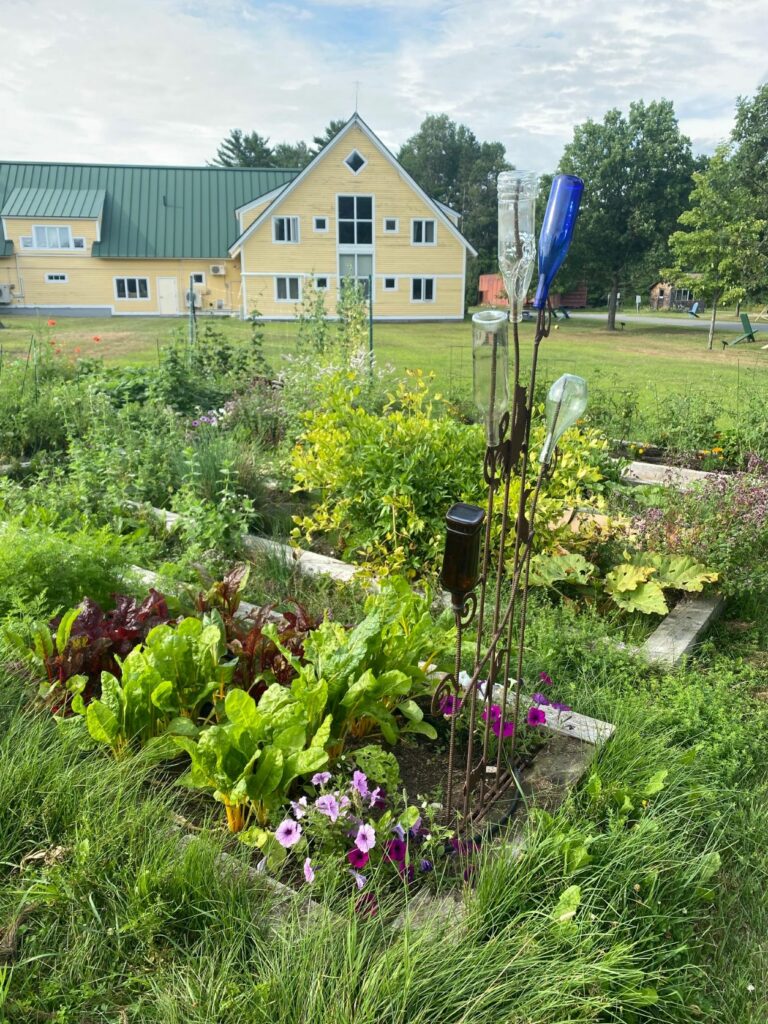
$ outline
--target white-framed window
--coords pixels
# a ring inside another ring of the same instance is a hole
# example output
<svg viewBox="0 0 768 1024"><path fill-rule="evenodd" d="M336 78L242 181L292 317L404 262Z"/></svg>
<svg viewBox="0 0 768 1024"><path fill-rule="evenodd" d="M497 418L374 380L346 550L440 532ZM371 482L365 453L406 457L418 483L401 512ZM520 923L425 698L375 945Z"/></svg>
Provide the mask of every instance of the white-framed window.
<svg viewBox="0 0 768 1024"><path fill-rule="evenodd" d="M285 302L298 302L301 298L301 281L299 276L275 276L275 295L276 301Z"/></svg>
<svg viewBox="0 0 768 1024"><path fill-rule="evenodd" d="M340 246L353 245L373 245L373 197L369 195L346 196L341 194L337 199L338 227L338 242Z"/></svg>
<svg viewBox="0 0 768 1024"><path fill-rule="evenodd" d="M277 216L272 218L273 228L273 241L277 243L289 243L294 244L299 242L299 218L296 216Z"/></svg>
<svg viewBox="0 0 768 1024"><path fill-rule="evenodd" d="M339 253L339 276L342 282L347 281L355 281L362 289L364 297L368 299L369 291L369 279L373 272L373 255L364 253Z"/></svg>
<svg viewBox="0 0 768 1024"><path fill-rule="evenodd" d="M367 162L363 156L355 149L345 158L344 162L348 169L355 175L359 174L366 165Z"/></svg>
<svg viewBox="0 0 768 1024"><path fill-rule="evenodd" d="M329 286L328 281L328 275L315 276L315 286L317 290L327 290Z"/></svg>
<svg viewBox="0 0 768 1024"><path fill-rule="evenodd" d="M397 277L384 277L383 287L384 291L397 291Z"/></svg>
<svg viewBox="0 0 768 1024"><path fill-rule="evenodd" d="M314 216L313 221L313 228L315 232L323 233L328 231L328 218L324 216Z"/></svg>
<svg viewBox="0 0 768 1024"><path fill-rule="evenodd" d="M414 219L412 222L412 244L417 245L436 245L436 223L434 219Z"/></svg>
<svg viewBox="0 0 768 1024"><path fill-rule="evenodd" d="M66 283L68 280L68 275L65 273L45 273L45 283Z"/></svg>
<svg viewBox="0 0 768 1024"><path fill-rule="evenodd" d="M412 279L411 298L411 302L430 302L434 301L435 295L435 283L434 278L428 277L416 277Z"/></svg>
<svg viewBox="0 0 768 1024"><path fill-rule="evenodd" d="M146 300L150 298L148 278L142 277L114 277L115 297L121 300Z"/></svg>
<svg viewBox="0 0 768 1024"><path fill-rule="evenodd" d="M69 225L33 225L33 236L22 236L20 240L22 248L27 248L51 250L72 249L85 249L85 239L81 237L73 237Z"/></svg>
<svg viewBox="0 0 768 1024"><path fill-rule="evenodd" d="M191 273L191 282L193 286L205 286L206 281L206 277L205 272L199 271Z"/></svg>
<svg viewBox="0 0 768 1024"><path fill-rule="evenodd" d="M396 234L399 230L399 218L384 217L383 222L383 232L386 234Z"/></svg>

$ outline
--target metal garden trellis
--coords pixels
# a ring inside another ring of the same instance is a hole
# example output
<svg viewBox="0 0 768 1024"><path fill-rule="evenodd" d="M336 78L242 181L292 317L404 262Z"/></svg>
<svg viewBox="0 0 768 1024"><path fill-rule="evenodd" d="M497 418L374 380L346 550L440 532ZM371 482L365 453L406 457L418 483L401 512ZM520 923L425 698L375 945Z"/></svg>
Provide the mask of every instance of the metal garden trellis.
<svg viewBox="0 0 768 1024"><path fill-rule="evenodd" d="M499 176L499 263L509 298L513 340L513 362L510 382L506 312L492 309L473 316L473 372L475 400L485 419L487 445L484 460L484 477L488 488L486 510L459 502L449 512L441 584L451 595L457 630L455 671L442 679L433 697L433 711L447 713L451 720L445 804L448 816L457 818L460 829L472 827L516 784L514 765L519 726L530 563L538 501L542 485L555 469L557 441L585 410L587 385L580 377L565 374L551 387L546 404L548 430L534 483L529 482L531 467L530 435L539 347L550 331L551 315L547 302L550 285L565 257L572 238L584 186L580 178L561 174L554 178L539 238L538 284L533 305L537 312L528 387L521 385L519 323L535 260L534 217L537 177L529 172L507 172ZM468 737L461 794L456 794L457 722L460 714L468 718ZM475 622L477 633L472 670L467 684L460 685L464 631ZM517 470L520 483L515 509L511 509L511 484ZM498 513L500 520L497 539L493 520ZM494 756L491 735L498 737ZM484 644L487 626L491 634Z"/></svg>

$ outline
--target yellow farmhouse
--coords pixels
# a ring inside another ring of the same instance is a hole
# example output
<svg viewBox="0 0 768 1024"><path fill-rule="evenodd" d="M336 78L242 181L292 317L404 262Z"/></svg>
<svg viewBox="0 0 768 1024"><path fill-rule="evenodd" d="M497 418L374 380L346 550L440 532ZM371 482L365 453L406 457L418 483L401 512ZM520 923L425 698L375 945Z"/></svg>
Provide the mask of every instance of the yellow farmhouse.
<svg viewBox="0 0 768 1024"><path fill-rule="evenodd" d="M180 315L193 303L199 311L287 320L297 317L309 281L325 293L328 313L334 315L341 281L355 278L372 298L376 320L463 319L467 254L477 254L460 232L456 212L428 197L356 113L303 171L276 169L183 168L0 162L0 314L41 312L50 315Z"/></svg>

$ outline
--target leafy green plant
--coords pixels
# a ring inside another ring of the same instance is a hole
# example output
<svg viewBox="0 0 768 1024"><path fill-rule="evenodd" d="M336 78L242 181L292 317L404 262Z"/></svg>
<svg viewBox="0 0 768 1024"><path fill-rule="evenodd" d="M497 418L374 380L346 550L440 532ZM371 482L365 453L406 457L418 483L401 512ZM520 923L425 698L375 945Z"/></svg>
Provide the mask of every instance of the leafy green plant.
<svg viewBox="0 0 768 1024"><path fill-rule="evenodd" d="M161 625L152 629L143 644L134 648L120 664L120 679L108 671L101 674L101 697L85 703L82 695L87 683L87 676L72 676L66 685L74 694L71 706L75 713L83 716L89 734L96 742L108 745L116 756L121 756L133 745L144 745L163 734L197 736L197 720L202 709L217 693L222 699L234 671L235 663L222 660L227 651L221 623L185 617L177 626ZM67 636L63 635L56 640L66 644Z"/></svg>
<svg viewBox="0 0 768 1024"><path fill-rule="evenodd" d="M579 553L539 553L532 557L529 581L533 587L547 587L559 592L564 587L573 587L593 595L603 592L623 611L665 615L670 610L664 591L701 592L706 584L715 582L719 575L689 556L660 554L648 552L631 555L625 551L623 563L613 566L602 578L598 568Z"/></svg>
<svg viewBox="0 0 768 1024"><path fill-rule="evenodd" d="M173 741L190 755L192 766L185 780L191 787L212 791L215 799L224 804L230 831L239 832L245 827L252 812L260 824L265 824L276 807L284 803L294 779L322 768L329 760L326 748L331 726L330 715L323 717L323 683L291 691L277 684L268 688L257 705L253 698L242 690L230 690L223 703L226 721L203 730L197 739L187 735L174 737Z"/></svg>
<svg viewBox="0 0 768 1024"><path fill-rule="evenodd" d="M484 500L482 469L485 440L481 427L459 423L442 413L442 396L431 396L428 379L418 371L397 385L383 416L353 404L343 389L328 395L326 405L305 418L305 429L291 455L296 489L319 493L319 500L310 514L296 517L295 537L309 544L317 534L327 535L345 558L361 561L376 575L405 574L412 577L436 570L444 542L443 516L457 499L481 504ZM606 460L606 443L594 433L572 432L562 442L558 472L546 486L538 504L543 522L558 521L566 508L578 507L587 497L599 508L604 485L603 464ZM536 543L554 546L570 533L567 526L539 531ZM535 448L541 444L545 427L538 423L531 440ZM515 478L510 492L514 508L519 481Z"/></svg>

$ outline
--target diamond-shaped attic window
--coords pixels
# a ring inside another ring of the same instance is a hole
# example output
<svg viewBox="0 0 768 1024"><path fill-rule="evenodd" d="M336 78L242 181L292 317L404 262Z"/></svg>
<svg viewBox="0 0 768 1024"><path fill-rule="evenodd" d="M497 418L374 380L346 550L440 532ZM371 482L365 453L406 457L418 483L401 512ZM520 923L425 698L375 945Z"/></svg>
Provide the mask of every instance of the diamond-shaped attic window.
<svg viewBox="0 0 768 1024"><path fill-rule="evenodd" d="M366 162L365 160L357 150L353 150L349 155L344 162L355 175L365 166Z"/></svg>

